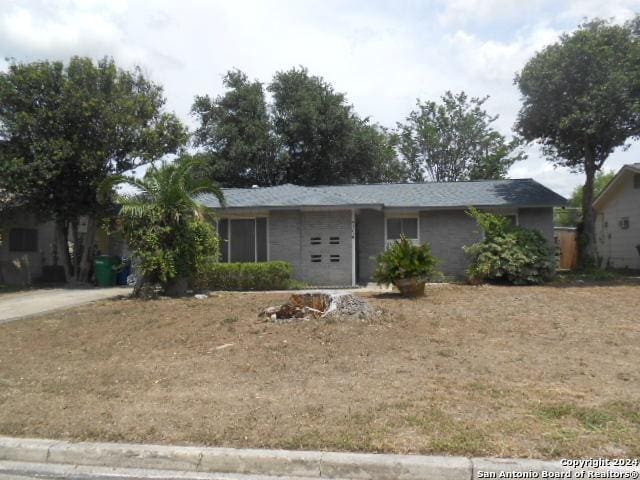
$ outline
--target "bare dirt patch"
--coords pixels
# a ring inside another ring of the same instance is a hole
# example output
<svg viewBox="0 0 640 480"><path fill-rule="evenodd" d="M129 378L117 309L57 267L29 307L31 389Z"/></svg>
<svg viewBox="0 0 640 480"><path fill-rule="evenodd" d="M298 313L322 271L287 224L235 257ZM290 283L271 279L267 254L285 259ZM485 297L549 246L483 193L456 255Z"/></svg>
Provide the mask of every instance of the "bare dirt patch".
<svg viewBox="0 0 640 480"><path fill-rule="evenodd" d="M387 313L374 321L323 319L284 324L259 321L257 314L266 306L284 303L289 295L263 293L222 295L201 300L113 300L0 326L0 434L86 440L206 444L225 446L539 457L640 456L640 289L639 285L518 287L427 285L427 297L415 300L391 295L364 294L372 306Z"/></svg>

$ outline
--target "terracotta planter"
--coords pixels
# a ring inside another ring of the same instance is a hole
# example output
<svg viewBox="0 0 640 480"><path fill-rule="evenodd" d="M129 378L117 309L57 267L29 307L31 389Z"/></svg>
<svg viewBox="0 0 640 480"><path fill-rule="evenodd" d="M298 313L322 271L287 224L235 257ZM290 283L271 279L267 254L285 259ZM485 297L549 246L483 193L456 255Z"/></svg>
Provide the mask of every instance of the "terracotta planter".
<svg viewBox="0 0 640 480"><path fill-rule="evenodd" d="M425 280L420 278L414 277L415 278L399 279L394 282L395 285L403 296L412 297L417 297L424 296Z"/></svg>

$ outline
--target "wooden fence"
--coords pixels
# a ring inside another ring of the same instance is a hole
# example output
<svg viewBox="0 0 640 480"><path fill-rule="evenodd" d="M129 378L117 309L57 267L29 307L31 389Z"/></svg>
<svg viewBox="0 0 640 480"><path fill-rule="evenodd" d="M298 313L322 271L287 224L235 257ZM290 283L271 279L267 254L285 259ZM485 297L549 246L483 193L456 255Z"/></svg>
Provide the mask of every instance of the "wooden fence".
<svg viewBox="0 0 640 480"><path fill-rule="evenodd" d="M575 228L565 227L556 227L554 230L554 238L556 247L559 251L558 262L557 268L561 270L571 270L576 268L578 256L577 243L577 233Z"/></svg>

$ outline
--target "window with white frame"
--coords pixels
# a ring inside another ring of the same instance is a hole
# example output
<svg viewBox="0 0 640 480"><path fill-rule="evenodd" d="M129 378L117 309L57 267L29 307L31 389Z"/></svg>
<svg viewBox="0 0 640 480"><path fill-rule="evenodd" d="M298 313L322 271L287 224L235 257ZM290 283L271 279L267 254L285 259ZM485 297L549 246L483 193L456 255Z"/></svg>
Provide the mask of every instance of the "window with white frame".
<svg viewBox="0 0 640 480"><path fill-rule="evenodd" d="M414 243L418 243L419 239L418 228L418 217L390 217L386 219L386 244L388 245L398 240L403 236L410 240Z"/></svg>
<svg viewBox="0 0 640 480"><path fill-rule="evenodd" d="M267 220L264 216L255 218L221 219L218 222L218 231L220 238L220 260L225 263L240 262L262 262L268 260L267 245Z"/></svg>

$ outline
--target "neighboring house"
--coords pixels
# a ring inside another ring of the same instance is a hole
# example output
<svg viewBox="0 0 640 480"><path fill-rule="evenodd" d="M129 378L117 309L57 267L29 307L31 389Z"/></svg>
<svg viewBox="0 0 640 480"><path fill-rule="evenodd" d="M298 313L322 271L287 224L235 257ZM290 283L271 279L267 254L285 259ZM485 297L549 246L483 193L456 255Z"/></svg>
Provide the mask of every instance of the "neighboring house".
<svg viewBox="0 0 640 480"><path fill-rule="evenodd" d="M219 216L218 230L222 240L222 262L257 262L271 260L283 260L292 264L297 279L318 286L343 286L370 282L375 268L375 257L402 234L417 243L428 242L434 255L440 260L439 268L447 276L462 276L470 261L461 248L481 240L481 235L474 219L465 213L469 206L510 216L517 225L538 230L553 244L553 207L565 205L566 199L531 179L470 182L355 185L308 187L291 185L246 189L224 189L226 204L224 209L211 195L201 195L198 200L204 205L214 208Z"/></svg>
<svg viewBox="0 0 640 480"><path fill-rule="evenodd" d="M623 167L592 203L596 212L596 229L597 251L602 263L601 267L626 268L640 270L640 163L634 163Z"/></svg>
<svg viewBox="0 0 640 480"><path fill-rule="evenodd" d="M0 284L27 285L33 282L56 282L64 280L64 272L59 265L56 246L55 223L51 221L38 220L34 215L27 212L22 208L8 205L0 199ZM98 230L96 237L96 248L102 253L120 255L123 250L123 243L118 236L108 236L103 230ZM82 218L81 218L79 229L82 236Z"/></svg>

